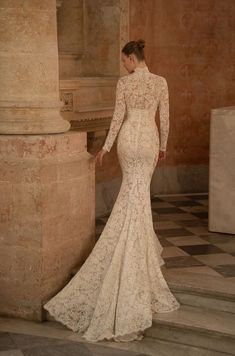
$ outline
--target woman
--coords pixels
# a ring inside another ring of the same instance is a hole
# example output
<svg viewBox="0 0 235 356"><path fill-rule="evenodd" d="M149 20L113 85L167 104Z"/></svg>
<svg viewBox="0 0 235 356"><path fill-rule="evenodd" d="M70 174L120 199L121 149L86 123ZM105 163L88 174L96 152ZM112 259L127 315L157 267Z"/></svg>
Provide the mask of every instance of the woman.
<svg viewBox="0 0 235 356"><path fill-rule="evenodd" d="M96 341L104 339L111 339L115 341L129 341L142 339L144 330L152 325L153 313L168 312L178 309L180 305L171 292L163 276L160 268L164 263L161 253L163 249L156 235L153 227L150 194L150 184L152 175L158 159L164 159L165 155L169 128L169 110L167 81L163 77L150 73L144 59L144 40L128 42L122 50L122 59L124 66L130 74L119 79L117 85L115 109L108 135L102 148L95 157L95 162L102 164L102 157L110 150L118 133L117 152L123 176L120 190L108 220L100 237L93 250L81 268L68 284L44 306L55 319L61 322L74 331L83 332L83 337L90 341ZM158 130L155 122L155 115L158 105L160 112L160 129L161 139L159 144ZM124 121L125 111L128 115Z"/></svg>

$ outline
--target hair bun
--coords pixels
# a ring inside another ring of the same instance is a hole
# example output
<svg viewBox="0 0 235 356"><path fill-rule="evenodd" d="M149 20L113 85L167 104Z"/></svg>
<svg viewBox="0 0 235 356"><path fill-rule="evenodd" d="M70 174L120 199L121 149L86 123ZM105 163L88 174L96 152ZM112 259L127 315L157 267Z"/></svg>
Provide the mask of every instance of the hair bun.
<svg viewBox="0 0 235 356"><path fill-rule="evenodd" d="M139 49L143 49L145 46L145 41L142 39L138 39L140 40L136 41L137 46Z"/></svg>
<svg viewBox="0 0 235 356"><path fill-rule="evenodd" d="M139 39L138 41L133 40L125 44L123 48L122 49L122 53L123 53L127 56L131 56L129 55L134 54L138 60L139 61L143 61L145 58L144 49L145 45L145 41L143 39Z"/></svg>

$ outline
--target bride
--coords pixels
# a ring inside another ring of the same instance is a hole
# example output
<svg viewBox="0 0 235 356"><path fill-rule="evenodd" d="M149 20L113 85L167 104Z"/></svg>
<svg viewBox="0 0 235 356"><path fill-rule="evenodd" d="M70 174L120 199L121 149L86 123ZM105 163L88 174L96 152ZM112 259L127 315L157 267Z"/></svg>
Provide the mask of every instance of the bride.
<svg viewBox="0 0 235 356"><path fill-rule="evenodd" d="M144 40L128 42L122 50L122 61L129 74L120 78L117 83L115 108L108 135L102 148L95 157L95 162L101 165L103 157L111 149L117 136L117 153L122 172L122 182L120 190L108 220L100 237L88 258L77 273L63 289L43 306L56 319L75 332L82 332L85 339L94 342L105 339L119 341L142 340L144 329L151 327L154 313L169 312L177 309L181 306L170 290L161 271L164 261L161 255L163 249L154 231L152 217L150 193L150 183L157 161L165 158L169 126L169 109L168 86L165 78L150 72L145 62L144 49ZM160 115L160 139L155 120L155 116L158 106Z"/></svg>

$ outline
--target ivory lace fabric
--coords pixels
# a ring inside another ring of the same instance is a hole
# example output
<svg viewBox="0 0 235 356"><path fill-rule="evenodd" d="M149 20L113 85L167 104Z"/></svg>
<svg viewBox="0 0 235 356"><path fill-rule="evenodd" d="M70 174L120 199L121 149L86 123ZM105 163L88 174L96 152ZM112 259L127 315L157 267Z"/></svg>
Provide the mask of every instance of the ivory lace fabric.
<svg viewBox="0 0 235 356"><path fill-rule="evenodd" d="M109 152L117 135L117 152L122 172L122 185L108 220L99 239L88 258L77 273L65 287L48 302L43 306L54 318L62 323L75 332L82 332L84 338L90 341L96 341L107 339L118 341L140 340L143 336L143 331L152 325L152 321L155 313L168 312L178 309L180 305L170 290L164 278L160 267L165 263L161 255L163 248L158 239L153 227L150 193L150 184L153 172L157 163L159 148L166 149L169 126L169 111L168 90L165 78L150 73L147 67L137 68L135 72L119 79L117 86L115 111L108 134L103 147ZM155 114L159 104L160 118L161 144L159 144L159 136L155 121Z"/></svg>
<svg viewBox="0 0 235 356"><path fill-rule="evenodd" d="M169 101L168 86L165 78L149 72L147 65L146 67L140 68L136 68L134 73L120 78L117 84L115 108L108 135L103 148L109 152L124 120L125 112L129 113L135 109L143 109L149 112L153 120L154 116L159 105L160 121L160 134L161 138L160 143L160 150L166 151L169 128ZM150 129L158 130L155 124L153 128L153 121L150 119L148 125ZM141 125L140 130L142 130L144 122L139 124Z"/></svg>

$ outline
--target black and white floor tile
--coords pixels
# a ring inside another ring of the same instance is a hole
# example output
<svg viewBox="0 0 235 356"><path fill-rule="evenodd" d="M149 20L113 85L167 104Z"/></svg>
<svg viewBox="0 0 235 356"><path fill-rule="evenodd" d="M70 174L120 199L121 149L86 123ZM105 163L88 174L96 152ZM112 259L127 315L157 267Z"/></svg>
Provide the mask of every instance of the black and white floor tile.
<svg viewBox="0 0 235 356"><path fill-rule="evenodd" d="M208 194L189 194L191 195L157 196L151 198L153 221L154 228L161 244L164 247L162 256L165 262L164 268L173 268L180 272L181 268L190 272L203 273L229 279L235 280L235 235L218 233L213 233L208 230ZM109 215L96 219L96 235L98 239L104 227Z"/></svg>

